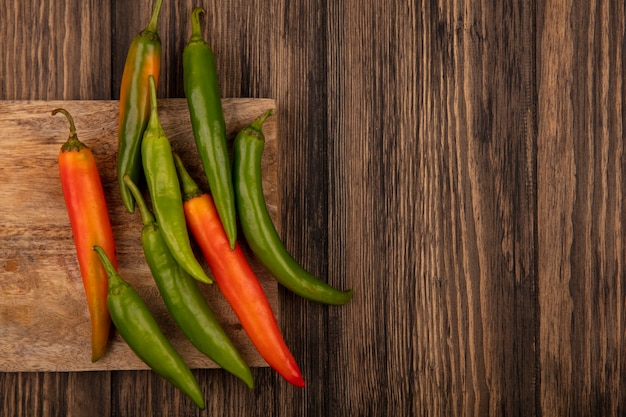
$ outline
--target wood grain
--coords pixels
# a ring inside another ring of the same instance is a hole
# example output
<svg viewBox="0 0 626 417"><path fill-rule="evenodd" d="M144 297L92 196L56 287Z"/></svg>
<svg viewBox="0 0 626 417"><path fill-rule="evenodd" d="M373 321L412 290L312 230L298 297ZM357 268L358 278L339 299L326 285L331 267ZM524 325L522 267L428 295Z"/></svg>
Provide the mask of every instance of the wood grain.
<svg viewBox="0 0 626 417"><path fill-rule="evenodd" d="M309 270L321 279L340 289L354 288L349 276L334 277L329 264L334 256L329 243L336 231L330 228L330 166L333 156L329 153L332 141L339 139L329 125L330 112L328 108L332 97L330 82L338 73L337 61L329 61L328 56L333 52L330 23L328 16L330 3L317 0L298 2L281 2L277 3L276 48L275 96L283 109L281 131L290 139L281 150L283 154L283 186L290 197L284 200L283 237L290 252ZM302 371L308 386L304 393L282 388L278 393L281 415L305 415L313 411L320 415L344 414L344 405L349 401L350 382L345 382L344 376L357 377L352 365L353 357L345 357L354 342L342 340L342 325L346 319L345 315L365 292L355 288L355 296L348 306L328 307L309 302L303 302L292 294L284 294L281 305L291 313L289 317L284 316L286 337L294 341L292 347L296 358L301 358ZM325 389L316 380L347 388L337 392Z"/></svg>
<svg viewBox="0 0 626 417"><path fill-rule="evenodd" d="M16 2L4 1L0 3L0 19L3 23L0 29L0 39L5 46L0 71L2 82L2 100L108 99L111 82L111 16L109 2L85 2L81 0L72 0L60 2L46 0L35 2ZM15 84L11 80L23 80Z"/></svg>
<svg viewBox="0 0 626 417"><path fill-rule="evenodd" d="M183 98L181 53L190 32L188 16L194 6L204 6L203 31L215 51L223 97L273 97L279 109L280 155L278 164L281 236L296 258L327 282L356 291L348 307L327 307L304 301L278 286L281 313L280 324L308 383L304 390L293 389L268 368L253 368L257 388L250 390L217 368L194 370L207 397L207 411L200 412L178 392L148 371L0 373L0 414L15 416L135 416L139 415L308 416L620 416L626 414L624 304L624 120L625 14L623 2L438 0L390 1L320 0L199 2L164 2L160 22L164 51L159 97ZM6 55L0 67L0 99L116 99L128 43L147 21L153 0L69 3L63 7L45 0L0 3L0 40ZM101 15L102 21L81 17Z"/></svg>
<svg viewBox="0 0 626 417"><path fill-rule="evenodd" d="M624 205L624 110L625 14L623 2L589 2L576 8L572 2L539 1L543 13L537 29L540 60L538 64L538 187L538 252L540 328L540 367L541 371L540 404L544 415L623 415L626 409L623 381L626 374L626 344L624 295Z"/></svg>
<svg viewBox="0 0 626 417"><path fill-rule="evenodd" d="M109 208L118 253L118 271L144 298L166 335L192 368L217 366L193 347L179 330L164 305L143 256L140 239L141 223L137 213L128 214L121 203L116 177L117 125L118 101L30 101L0 102L0 130L10 137L19 137L18 141L7 143L0 159L0 216L3 220L0 230L2 297L0 301L0 347L4 353L0 359L0 371L73 371L147 368L116 333L105 356L94 364L89 360L90 326L74 245L58 176L57 156L61 145L68 137L68 121L50 115L51 109L65 107L73 116L80 139L92 149L96 158ZM160 120L175 152L179 153L192 175L204 189L208 187L195 146L185 99L164 99L159 101ZM267 366L251 344L226 301L215 286L201 285L206 298L227 332L251 366ZM275 104L271 99L223 99L223 105L229 141L242 128ZM267 142L263 158L264 190L273 221L278 224L276 117L272 117L264 127ZM279 313L276 283L251 255L246 247L253 269L261 280L275 312ZM205 260L199 256L202 265L209 271Z"/></svg>
<svg viewBox="0 0 626 417"><path fill-rule="evenodd" d="M361 364L348 378L361 381L341 415L534 415L534 345L535 329L533 245L534 170L526 151L533 148L534 135L524 127L531 110L531 54L524 33L530 29L532 14L521 1L508 7L501 3L425 2L372 5L363 12L360 2L345 2L344 48L336 54L343 59L339 78L352 77L334 106L340 135L333 143L333 228L346 234L332 239L336 275L350 277L355 288L370 288L349 308L340 339L365 341L351 346L350 356ZM376 321L362 321L362 317L376 317Z"/></svg>

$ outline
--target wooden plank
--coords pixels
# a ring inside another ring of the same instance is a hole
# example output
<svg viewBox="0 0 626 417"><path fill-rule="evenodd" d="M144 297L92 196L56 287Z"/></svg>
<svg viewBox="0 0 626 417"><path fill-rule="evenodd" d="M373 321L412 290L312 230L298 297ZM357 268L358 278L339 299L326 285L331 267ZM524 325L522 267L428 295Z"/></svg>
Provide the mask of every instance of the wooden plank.
<svg viewBox="0 0 626 417"><path fill-rule="evenodd" d="M534 416L535 368L534 341L536 329L534 251L534 184L532 119L533 115L532 42L523 35L533 27L529 2L378 2L344 1L340 10L345 26L339 26L329 54L337 61L332 86L338 93L331 97L331 177L329 227L330 278L356 288L353 303L345 310L332 312L333 318L341 321L332 328L341 345L350 346L334 363L337 369L345 362L353 364L350 370L333 374L334 385L345 387L348 403L335 396L339 409L332 415Z"/></svg>
<svg viewBox="0 0 626 417"><path fill-rule="evenodd" d="M285 135L291 139L281 150L287 155L283 169L284 186L291 198L284 200L284 242L295 258L314 275L340 289L350 288L346 282L331 279L327 262L333 257L329 252L329 239L332 232L329 228L329 146L335 138L328 135L328 81L335 69L326 67L329 40L327 30L328 18L326 9L329 3L319 0L296 2L282 1L277 6L279 29L276 62L277 70L274 75L278 98L288 110L282 119ZM293 416L342 415L341 401L332 401L332 390L325 389L344 372L352 372L352 361L337 366L338 355L347 352L350 344L340 343L334 336L339 321L329 321L331 310L344 315L355 301L346 306L330 307L311 302L303 302L288 291L281 300L289 315L284 315L286 340L291 341L290 348L299 362L308 390L315 390L318 395L308 395L281 387L276 393L281 405L280 414Z"/></svg>
<svg viewBox="0 0 626 417"><path fill-rule="evenodd" d="M115 175L118 101L18 101L0 103L0 130L4 136L20 140L5 140L4 151L0 156L0 249L0 290L0 348L3 352L0 361L0 371L74 371L128 369L146 369L116 333L105 357L95 363L89 361L90 326L71 232L58 177L57 155L68 134L68 123L60 117L52 117L49 112L56 107L64 107L74 116L79 138L92 148L97 160L107 198L118 251L119 271L142 295L174 345L193 368L215 367L213 363L194 349L174 324L163 304L143 257L140 241L141 224L139 213L128 214L121 204ZM185 99L159 99L160 119L175 151L179 153L193 175L204 188L208 190L194 142ZM212 308L246 360L253 366L266 366L250 342L216 286L202 285L203 290ZM271 215L279 228L277 178L276 171L278 152L276 117L271 117L264 126L267 139L263 162L264 188ZM275 106L274 99L224 99L223 104L229 138L264 111ZM276 283L253 258L249 256L253 268L264 286L275 312L279 314ZM243 249L250 255L247 245L241 240ZM208 268L200 255L201 263Z"/></svg>
<svg viewBox="0 0 626 417"><path fill-rule="evenodd" d="M80 0L71 0L59 2L45 0L40 2L24 1L4 1L0 3L0 19L3 23L0 28L0 41L4 44L2 61L0 65L0 100L18 100L36 99L43 100L66 99L109 99L111 80L111 16L110 1L94 2L87 2Z"/></svg>
<svg viewBox="0 0 626 417"><path fill-rule="evenodd" d="M537 26L538 137L537 141L539 309L540 313L539 364L541 385L538 395L541 415L595 415L612 416L625 415L626 399L623 384L626 373L626 317L624 280L626 252L624 242L626 221L623 201L625 189L624 129L626 92L624 82L626 15L624 2L580 2L543 0L538 2L537 10L542 10Z"/></svg>
<svg viewBox="0 0 626 417"><path fill-rule="evenodd" d="M11 372L2 374L4 383L0 387L0 409L5 416L111 416L110 386L111 382L110 372L33 372L23 373Z"/></svg>

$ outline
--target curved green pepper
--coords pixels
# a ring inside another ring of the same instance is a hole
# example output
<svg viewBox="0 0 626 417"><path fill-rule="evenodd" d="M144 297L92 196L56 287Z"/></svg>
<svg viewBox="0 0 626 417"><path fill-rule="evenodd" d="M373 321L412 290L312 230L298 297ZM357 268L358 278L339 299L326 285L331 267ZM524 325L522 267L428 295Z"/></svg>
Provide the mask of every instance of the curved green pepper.
<svg viewBox="0 0 626 417"><path fill-rule="evenodd" d="M157 29L162 0L156 0L149 23L133 40L129 48L123 71L120 89L120 101L118 131L117 178L123 204L130 213L134 212L134 201L130 192L126 187L123 181L123 175L129 175L136 184L141 176L142 163L140 154L142 137L150 116L149 84L148 77L153 74L158 84L162 45Z"/></svg>
<svg viewBox="0 0 626 417"><path fill-rule="evenodd" d="M183 359L166 338L143 300L133 287L118 274L111 262L102 248L98 246L92 247L97 253L108 277L109 285L107 304L113 322L117 330L137 356L155 372L167 380L191 398L198 407L205 409L203 396L197 381Z"/></svg>
<svg viewBox="0 0 626 417"><path fill-rule="evenodd" d="M262 130L262 124L272 113L271 109L239 132L235 139L233 146L233 171L236 202L243 233L250 247L255 255L279 283L300 296L320 303L340 305L349 302L353 295L352 290L342 291L336 289L312 275L299 265L288 252L282 243L274 226L266 206L262 186L261 163L265 140Z"/></svg>
<svg viewBox="0 0 626 417"><path fill-rule="evenodd" d="M181 192L170 143L160 123L158 116L155 79L149 76L150 86L151 116L142 141L142 161L147 184L152 201L153 209L163 237L171 253L179 264L193 277L201 282L212 283L195 257L189 239L183 207Z"/></svg>
<svg viewBox="0 0 626 417"><path fill-rule="evenodd" d="M199 20L199 15L205 11L201 8L195 8L192 12L192 33L190 39L183 52L183 73L184 89L188 104L191 122L196 144L219 216L229 239L231 250L234 248L237 235L236 212L230 160L227 144L225 123L215 61L211 47L202 37Z"/></svg>
<svg viewBox="0 0 626 417"><path fill-rule="evenodd" d="M132 192L140 212L143 224L142 237L142 244L146 260L148 264L160 293L168 310L182 331L195 347L224 369L244 381L251 389L254 385L250 369L237 350L225 332L207 303L195 280L186 273L178 264L172 256L164 242L154 217L148 207L139 190L127 175L124 179L127 186Z"/></svg>

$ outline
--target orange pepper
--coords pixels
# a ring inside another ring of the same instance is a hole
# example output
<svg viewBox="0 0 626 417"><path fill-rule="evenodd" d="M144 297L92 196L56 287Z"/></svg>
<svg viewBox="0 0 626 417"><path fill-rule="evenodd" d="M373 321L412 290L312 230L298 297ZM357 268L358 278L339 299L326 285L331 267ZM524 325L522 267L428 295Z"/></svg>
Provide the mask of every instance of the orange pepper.
<svg viewBox="0 0 626 417"><path fill-rule="evenodd" d="M68 140L62 146L58 156L61 183L75 244L77 255L91 320L92 333L91 338L92 362L97 361L106 351L111 325L111 320L106 302L108 290L107 274L92 246L97 245L102 247L117 267L116 252L112 228L101 181L94 156L91 150L78 139L72 116L64 109L54 109L51 114L63 113L70 123L70 134Z"/></svg>

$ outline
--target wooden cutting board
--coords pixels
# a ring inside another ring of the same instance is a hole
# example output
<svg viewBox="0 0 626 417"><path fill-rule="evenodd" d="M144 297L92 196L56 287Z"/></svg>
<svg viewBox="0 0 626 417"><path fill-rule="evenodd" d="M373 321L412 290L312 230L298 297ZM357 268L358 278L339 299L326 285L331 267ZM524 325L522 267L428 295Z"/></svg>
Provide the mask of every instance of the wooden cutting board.
<svg viewBox="0 0 626 417"><path fill-rule="evenodd" d="M59 106L66 109L73 115L79 139L92 149L97 161L107 200L118 252L119 272L143 297L166 335L192 368L209 368L217 366L193 347L173 322L160 297L144 258L140 240L142 225L139 213L129 214L122 205L116 179L118 101L17 101L0 103L0 130L1 138L0 164L0 371L74 371L147 369L117 333L113 333L107 354L94 364L90 360L90 323L71 230L60 184L57 158L61 146L68 137L69 124L63 115L52 116L51 111ZM208 189L194 141L185 99L160 99L159 104L160 120L174 150L180 154L192 176L204 189ZM267 366L250 342L231 309L215 285L200 285L212 309L250 366ZM263 181L268 207L277 227L279 200L277 183L278 149L276 115L263 124L267 142L263 162ZM223 99L223 106L229 140L243 127L275 104L272 99ZM240 236L240 243L267 294L274 311L278 315L277 284L256 261ZM198 259L210 275L208 267L198 248L194 246Z"/></svg>

